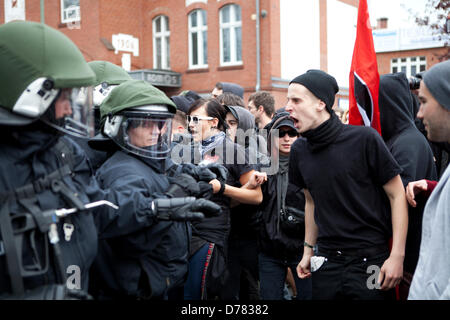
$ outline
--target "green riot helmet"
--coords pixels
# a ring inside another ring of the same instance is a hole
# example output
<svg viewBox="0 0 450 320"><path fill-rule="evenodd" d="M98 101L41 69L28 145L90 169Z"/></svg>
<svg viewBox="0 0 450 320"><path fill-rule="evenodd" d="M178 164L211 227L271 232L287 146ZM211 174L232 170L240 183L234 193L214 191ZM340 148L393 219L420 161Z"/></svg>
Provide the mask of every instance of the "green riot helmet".
<svg viewBox="0 0 450 320"><path fill-rule="evenodd" d="M110 62L106 61L92 61L88 63L88 64L94 72L96 76L96 81L94 85L93 94L94 111L95 125L95 134L98 134L100 130L100 111L99 109L101 104L115 87L124 82L132 79L130 75L122 68Z"/></svg>
<svg viewBox="0 0 450 320"><path fill-rule="evenodd" d="M43 24L25 21L15 21L0 26L0 125L19 126L27 125L39 120L63 132L84 137L93 136L92 88L95 80L95 75L85 60L77 46L64 34Z"/></svg>
<svg viewBox="0 0 450 320"><path fill-rule="evenodd" d="M88 63L88 64L94 72L96 76L96 81L94 85L94 106L99 106L112 90L115 87L124 82L132 79L128 72L122 68L110 62L106 61L92 61Z"/></svg>
<svg viewBox="0 0 450 320"><path fill-rule="evenodd" d="M100 107L101 116L103 128L103 134L110 138L117 145L126 151L146 158L157 159L164 159L168 157L171 151L172 121L173 117L176 112L176 106L163 92L144 81L138 80L131 80L118 85L104 101Z"/></svg>

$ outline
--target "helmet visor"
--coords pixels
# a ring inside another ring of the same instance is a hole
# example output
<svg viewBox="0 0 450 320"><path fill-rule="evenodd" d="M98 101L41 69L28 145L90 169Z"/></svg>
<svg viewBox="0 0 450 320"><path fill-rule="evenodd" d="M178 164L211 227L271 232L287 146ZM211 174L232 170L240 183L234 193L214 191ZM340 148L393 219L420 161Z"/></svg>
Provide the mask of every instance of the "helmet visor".
<svg viewBox="0 0 450 320"><path fill-rule="evenodd" d="M54 104L54 113L47 113L43 115L42 120L51 126L70 135L86 138L90 138L94 136L94 121L93 98L93 87L82 87L80 88L66 88L62 89Z"/></svg>
<svg viewBox="0 0 450 320"><path fill-rule="evenodd" d="M147 158L158 159L163 159L167 158L170 152L172 124L172 118L144 117L140 117L135 114L129 115L125 114L118 117L112 121L120 121L120 126L118 123L118 132L111 137L119 146L128 151Z"/></svg>

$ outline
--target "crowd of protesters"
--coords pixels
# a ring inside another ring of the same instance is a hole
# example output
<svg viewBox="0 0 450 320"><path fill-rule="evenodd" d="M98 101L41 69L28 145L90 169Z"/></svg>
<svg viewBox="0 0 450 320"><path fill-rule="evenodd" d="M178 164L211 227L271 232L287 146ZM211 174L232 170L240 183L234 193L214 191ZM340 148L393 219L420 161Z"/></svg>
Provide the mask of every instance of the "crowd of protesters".
<svg viewBox="0 0 450 320"><path fill-rule="evenodd" d="M404 73L381 75L379 100L381 135L369 127L348 125L348 111L335 106L338 84L333 76L321 70L309 70L289 81L285 106L276 106L274 98L268 91L251 92L246 102L240 84L219 81L208 95L188 90L171 97L145 81L132 80L125 70L107 61L86 62L78 48L62 32L34 22L15 22L0 26L0 68L14 77L0 76L0 199L0 299L25 299L242 300L314 300L359 299L367 300L450 299L450 189L448 159L450 136L450 61L439 63L422 74L419 91L412 92ZM68 277L68 270L75 270L75 277Z"/></svg>

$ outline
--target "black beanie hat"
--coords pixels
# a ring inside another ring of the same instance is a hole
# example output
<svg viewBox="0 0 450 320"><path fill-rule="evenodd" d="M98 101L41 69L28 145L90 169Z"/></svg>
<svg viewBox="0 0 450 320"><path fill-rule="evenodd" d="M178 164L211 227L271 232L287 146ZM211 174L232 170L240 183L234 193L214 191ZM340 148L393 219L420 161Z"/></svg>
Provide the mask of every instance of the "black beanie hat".
<svg viewBox="0 0 450 320"><path fill-rule="evenodd" d="M300 84L304 86L310 91L319 99L323 101L326 105L326 108L329 113L332 114L332 107L334 103L336 94L339 90L339 88L335 78L323 71L319 70L312 69L301 75L293 79L289 84L296 83Z"/></svg>

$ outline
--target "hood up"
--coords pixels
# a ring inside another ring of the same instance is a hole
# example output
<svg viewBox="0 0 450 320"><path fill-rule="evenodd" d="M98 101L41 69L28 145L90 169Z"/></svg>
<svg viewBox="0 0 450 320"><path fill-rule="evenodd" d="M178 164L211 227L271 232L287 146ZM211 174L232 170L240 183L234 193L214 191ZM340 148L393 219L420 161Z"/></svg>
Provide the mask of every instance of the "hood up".
<svg viewBox="0 0 450 320"><path fill-rule="evenodd" d="M415 128L414 119L415 117L413 107L414 109L413 99L405 73L396 73L394 74L388 74L380 76L379 97L380 123L381 125L382 136L385 142L396 136L406 129L411 127Z"/></svg>

